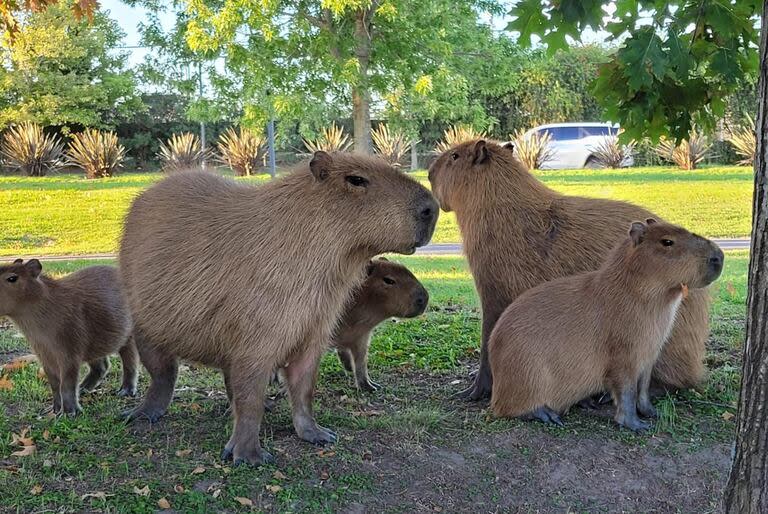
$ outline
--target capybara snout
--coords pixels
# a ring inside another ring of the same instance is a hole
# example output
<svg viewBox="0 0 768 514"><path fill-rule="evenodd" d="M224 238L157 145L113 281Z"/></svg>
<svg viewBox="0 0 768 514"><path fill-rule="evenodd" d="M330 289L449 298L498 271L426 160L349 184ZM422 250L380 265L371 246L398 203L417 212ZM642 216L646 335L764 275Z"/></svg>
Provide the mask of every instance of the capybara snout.
<svg viewBox="0 0 768 514"><path fill-rule="evenodd" d="M434 231L438 217L439 209L439 205L433 196L428 191L422 191L415 203L416 206L417 232L415 246L419 247L427 244L430 240Z"/></svg>

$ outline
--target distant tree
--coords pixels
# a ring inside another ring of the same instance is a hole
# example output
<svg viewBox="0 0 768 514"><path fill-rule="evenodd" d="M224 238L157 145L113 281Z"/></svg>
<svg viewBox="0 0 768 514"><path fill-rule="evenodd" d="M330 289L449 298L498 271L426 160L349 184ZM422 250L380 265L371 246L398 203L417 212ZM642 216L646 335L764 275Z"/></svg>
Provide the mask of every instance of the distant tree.
<svg viewBox="0 0 768 514"><path fill-rule="evenodd" d="M59 3L59 0L0 0L0 25L10 40L14 37L18 29L18 16L20 12L39 12L44 10L50 5ZM78 0L70 3L72 12L78 19L85 17L91 19L99 4L98 0Z"/></svg>

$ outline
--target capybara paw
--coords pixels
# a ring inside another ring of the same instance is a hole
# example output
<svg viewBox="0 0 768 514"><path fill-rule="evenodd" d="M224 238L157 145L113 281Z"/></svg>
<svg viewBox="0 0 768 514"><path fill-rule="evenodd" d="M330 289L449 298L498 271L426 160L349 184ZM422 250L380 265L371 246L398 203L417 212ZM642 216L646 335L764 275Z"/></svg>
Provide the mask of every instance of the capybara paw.
<svg viewBox="0 0 768 514"><path fill-rule="evenodd" d="M336 433L318 425L312 427L306 428L296 432L301 439L314 444L322 444L335 443L337 439Z"/></svg>
<svg viewBox="0 0 768 514"><path fill-rule="evenodd" d="M619 425L623 427L633 431L637 433L641 433L649 430L652 426L650 423L642 421L638 418L633 418L629 419L625 419L621 421L617 421Z"/></svg>
<svg viewBox="0 0 768 514"><path fill-rule="evenodd" d="M62 407L61 411L56 414L61 416L72 417L76 416L82 412L82 408L78 404L71 406L66 406Z"/></svg>
<svg viewBox="0 0 768 514"><path fill-rule="evenodd" d="M139 420L145 420L152 424L158 422L161 417L165 414L165 410L155 409L149 409L140 406L134 409L130 409L123 412L121 416L126 422L131 422Z"/></svg>
<svg viewBox="0 0 768 514"><path fill-rule="evenodd" d="M648 418L656 418L658 414L656 409L649 401L647 404L639 403L637 406L638 413L642 416Z"/></svg>
<svg viewBox="0 0 768 514"><path fill-rule="evenodd" d="M565 425L560 418L559 414L546 406L542 406L533 411L529 414L523 417L523 419L533 420L537 420L547 424L553 424L562 427Z"/></svg>
<svg viewBox="0 0 768 514"><path fill-rule="evenodd" d="M125 386L120 389L116 393L118 397L135 397L137 393L137 387L135 386Z"/></svg>
<svg viewBox="0 0 768 514"><path fill-rule="evenodd" d="M486 388L483 386L476 383L469 387L459 392L454 394L451 398L456 399L462 399L468 401L479 401L486 398L490 397L491 392L490 387Z"/></svg>
<svg viewBox="0 0 768 514"><path fill-rule="evenodd" d="M358 382L358 389L369 392L374 392L380 389L382 386L379 384L369 380L367 380Z"/></svg>
<svg viewBox="0 0 768 514"><path fill-rule="evenodd" d="M577 406L582 409L587 410L595 410L599 409L599 405L592 396L581 400L577 402Z"/></svg>
<svg viewBox="0 0 768 514"><path fill-rule="evenodd" d="M257 466L274 463L275 459L273 455L260 447L246 451L239 451L239 448L231 448L225 447L221 454L221 459L225 461L232 460L234 465L236 466L248 464L248 465Z"/></svg>

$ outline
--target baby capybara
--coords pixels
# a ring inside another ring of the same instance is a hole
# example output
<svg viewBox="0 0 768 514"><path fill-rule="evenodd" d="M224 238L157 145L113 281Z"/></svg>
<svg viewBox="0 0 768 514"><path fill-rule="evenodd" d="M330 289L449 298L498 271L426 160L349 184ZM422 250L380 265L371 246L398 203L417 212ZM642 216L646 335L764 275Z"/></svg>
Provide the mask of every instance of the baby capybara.
<svg viewBox="0 0 768 514"><path fill-rule="evenodd" d="M677 226L648 219L646 223L632 222L628 237L617 245L598 270L553 280L526 291L507 308L497 322L489 341L489 358L494 379L491 405L497 416L531 418L561 424L559 415L584 397L605 390L610 392L616 407L615 419L618 424L635 431L646 430L651 425L639 419L638 412L645 417L656 416L648 392L653 365L671 332L678 310L690 289L704 288L718 278L723 268L723 252L712 242Z"/></svg>
<svg viewBox="0 0 768 514"><path fill-rule="evenodd" d="M418 280L406 267L383 258L371 261L367 268L367 276L361 287L354 293L334 334L332 346L336 348L340 360L345 369L354 374L358 388L374 392L380 386L370 380L367 367L368 351L372 330L381 322L391 317L411 318L422 314L426 309L429 297L427 291Z"/></svg>
<svg viewBox="0 0 768 514"><path fill-rule="evenodd" d="M109 369L108 356L119 352L124 370L122 386L118 393L122 396L135 396L137 383L138 355L131 334L131 321L127 306L121 294L116 268L106 266L94 266L85 268L57 280L42 274L42 265L36 258L25 262L19 258L10 265L0 266L0 316L8 316L24 335L43 366L53 394L53 413L75 415L80 412L79 391L91 391L99 385ZM89 363L90 371L78 388L79 369L83 362Z"/></svg>
<svg viewBox="0 0 768 514"><path fill-rule="evenodd" d="M164 414L172 398L179 357L222 369L232 400L234 429L222 457L258 465L273 458L259 446L259 433L267 384L277 368L284 367L296 434L313 443L333 442L336 435L315 422L311 406L318 364L331 339L333 328L353 290L363 281L367 264L374 255L389 252L412 253L431 239L439 208L427 189L378 158L320 151L296 170L258 187L202 172L182 172L169 177L145 191L134 202L127 216L119 256L122 278L135 326L135 337L141 358L152 379L143 403L127 415L130 419L141 417L154 421Z"/></svg>
<svg viewBox="0 0 768 514"><path fill-rule="evenodd" d="M498 318L506 307L527 289L553 279L597 269L617 242L625 237L627 225L638 219L659 218L647 210L624 202L562 195L545 186L516 159L510 146L479 140L460 144L438 157L428 172L434 194L445 211L454 210L462 235L464 249L481 302L482 311L481 360L473 385L460 394L475 401L491 393L492 378L487 358L487 341ZM709 296L705 290L693 291L681 306L671 336L655 366L654 377L660 385L675 388L695 386L703 378L705 345L708 334Z"/></svg>

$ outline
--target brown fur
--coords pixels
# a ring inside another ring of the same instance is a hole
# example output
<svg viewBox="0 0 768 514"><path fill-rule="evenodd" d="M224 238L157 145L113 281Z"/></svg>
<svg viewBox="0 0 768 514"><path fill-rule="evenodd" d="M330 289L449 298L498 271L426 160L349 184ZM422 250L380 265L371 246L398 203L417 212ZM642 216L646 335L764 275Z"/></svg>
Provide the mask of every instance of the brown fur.
<svg viewBox="0 0 768 514"><path fill-rule="evenodd" d="M724 253L714 244L679 227L649 219L647 225L637 222L632 224L630 235L618 244L598 270L553 280L526 291L507 308L497 322L489 341L489 357L494 378L491 404L496 416L532 416L549 421L559 421L556 416L584 397L605 390L610 391L616 407L616 422L634 430L647 429L648 425L637 418L637 411L647 417L655 414L648 395L651 370L673 326L678 309L689 288L705 288L721 274Z"/></svg>
<svg viewBox="0 0 768 514"><path fill-rule="evenodd" d="M428 293L412 273L402 265L381 258L370 262L367 271L367 277L359 290L355 292L334 334L332 344L337 350L340 361L347 371L354 375L358 388L370 391L378 389L378 385L370 380L367 367L368 351L372 330L381 322L391 317L412 318L424 312L428 302Z"/></svg>
<svg viewBox="0 0 768 514"><path fill-rule="evenodd" d="M482 140L461 144L441 155L430 168L429 177L433 191L444 210L455 211L463 238L464 249L481 301L483 314L480 369L473 386L462 393L469 398L478 399L490 394L492 379L487 358L487 340L498 318L506 307L523 292L541 283L555 278L597 269L616 242L624 237L627 227L633 220L657 217L645 209L623 202L562 195L548 188L533 176L513 155L510 149ZM654 369L654 377L664 385L676 388L694 386L703 379L705 344L708 333L709 296L705 290L693 291L683 304L669 341Z"/></svg>
<svg viewBox="0 0 768 514"><path fill-rule="evenodd" d="M362 281L366 265L375 254L391 252L411 253L430 239L437 217L437 203L425 188L378 159L355 155L317 152L310 163L302 165L294 172L259 187L245 185L208 173L193 172L175 174L142 193L135 201L127 216L120 254L120 267L135 325L137 346L153 381L143 403L128 416L155 420L167 410L176 378L178 357L221 368L233 400L234 431L224 450L224 457L256 464L272 459L261 447L258 439L266 387L276 367L284 367L292 403L294 427L301 438L317 443L335 441L334 433L315 424L311 403L319 360L330 340L333 329L352 290Z"/></svg>
<svg viewBox="0 0 768 514"><path fill-rule="evenodd" d="M53 392L53 412L74 415L81 411L77 381L81 364L87 361L91 370L78 388L82 391L91 391L97 387L109 369L108 356L119 352L123 365L123 382L118 394L131 397L136 394L138 357L131 335L131 322L128 310L120 291L117 270L113 267L95 266L82 269L58 280L42 275L42 266L36 258L23 263L19 258L12 265L0 266L0 316L8 316L25 336L43 366Z"/></svg>

